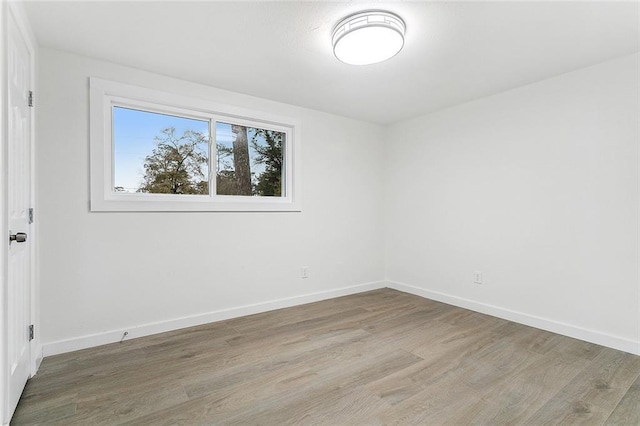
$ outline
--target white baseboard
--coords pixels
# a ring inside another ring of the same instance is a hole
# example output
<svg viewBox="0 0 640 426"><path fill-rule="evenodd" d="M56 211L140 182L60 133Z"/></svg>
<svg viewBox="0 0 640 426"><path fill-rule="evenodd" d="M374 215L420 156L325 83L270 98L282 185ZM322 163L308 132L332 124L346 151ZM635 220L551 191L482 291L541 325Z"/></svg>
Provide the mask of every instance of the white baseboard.
<svg viewBox="0 0 640 426"><path fill-rule="evenodd" d="M640 356L640 342L587 329L483 303L398 282L382 281L303 295L256 304L248 305L154 323L146 324L53 342L43 344L41 353L44 357L120 341L124 332L128 332L127 339L140 337L219 321L328 299L387 287L393 289L493 316L578 339L634 354Z"/></svg>
<svg viewBox="0 0 640 426"><path fill-rule="evenodd" d="M441 302L475 311L544 330L627 352L636 355L640 355L640 341L635 341L617 336L613 336L596 331L527 314L475 301L396 282L386 281L386 287Z"/></svg>
<svg viewBox="0 0 640 426"><path fill-rule="evenodd" d="M46 343L42 345L43 356L49 356L97 346L117 342L121 340L125 331L128 332L127 339L135 338L209 323L294 306L315 302L347 295L378 289L385 287L386 282L372 282L358 285L271 301L257 304L247 305L186 317L159 322L133 326L123 329L113 330L69 339Z"/></svg>

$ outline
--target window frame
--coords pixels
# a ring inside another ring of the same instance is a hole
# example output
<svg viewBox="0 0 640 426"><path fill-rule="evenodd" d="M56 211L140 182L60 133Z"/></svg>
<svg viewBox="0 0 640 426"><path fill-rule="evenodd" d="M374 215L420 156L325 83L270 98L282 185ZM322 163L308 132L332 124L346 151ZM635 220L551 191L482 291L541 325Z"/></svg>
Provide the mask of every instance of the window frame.
<svg viewBox="0 0 640 426"><path fill-rule="evenodd" d="M141 211L168 212L191 211L232 212L301 211L300 194L300 127L296 120L252 110L225 105L205 100L91 77L89 81L90 91L90 212L119 211ZM209 145L209 195L193 194L179 194L122 193L114 191L114 172L113 107L120 107L199 120L209 121L210 140ZM279 197L265 196L216 195L216 122L228 123L286 133L283 150L284 174L283 179L284 195Z"/></svg>

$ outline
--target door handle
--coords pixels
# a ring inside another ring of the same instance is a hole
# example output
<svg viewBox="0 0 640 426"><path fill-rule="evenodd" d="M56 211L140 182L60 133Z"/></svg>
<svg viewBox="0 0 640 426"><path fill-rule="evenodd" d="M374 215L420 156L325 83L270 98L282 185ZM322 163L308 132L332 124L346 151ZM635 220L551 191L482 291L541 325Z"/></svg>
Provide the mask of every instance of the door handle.
<svg viewBox="0 0 640 426"><path fill-rule="evenodd" d="M11 231L9 231L9 242L10 244L15 241L15 242L20 243L25 242L27 239L27 234L25 233L19 232L15 234L11 234Z"/></svg>

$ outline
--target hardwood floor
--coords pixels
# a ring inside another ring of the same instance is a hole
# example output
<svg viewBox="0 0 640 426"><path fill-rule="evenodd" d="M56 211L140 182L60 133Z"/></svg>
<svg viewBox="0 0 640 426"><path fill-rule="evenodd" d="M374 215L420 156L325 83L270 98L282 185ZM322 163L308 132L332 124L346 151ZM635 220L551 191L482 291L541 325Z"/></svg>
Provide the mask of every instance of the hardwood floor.
<svg viewBox="0 0 640 426"><path fill-rule="evenodd" d="M384 289L108 345L46 358L36 376L28 383L11 424L33 424L94 425L101 424L166 425L174 424L273 425L301 424L310 425L404 425L523 424L640 425L640 357L388 289Z"/></svg>

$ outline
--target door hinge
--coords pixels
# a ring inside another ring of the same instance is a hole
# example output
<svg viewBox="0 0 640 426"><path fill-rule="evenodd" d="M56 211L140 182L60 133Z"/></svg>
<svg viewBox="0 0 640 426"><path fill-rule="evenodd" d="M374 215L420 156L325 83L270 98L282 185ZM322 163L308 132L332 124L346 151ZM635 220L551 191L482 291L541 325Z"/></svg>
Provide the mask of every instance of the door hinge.
<svg viewBox="0 0 640 426"><path fill-rule="evenodd" d="M29 326L29 341L32 341L34 338L34 326L33 324Z"/></svg>
<svg viewBox="0 0 640 426"><path fill-rule="evenodd" d="M33 91L29 91L28 96L28 105L29 107L33 107L34 106Z"/></svg>
<svg viewBox="0 0 640 426"><path fill-rule="evenodd" d="M32 224L34 221L34 210L33 208L29 208L28 214L29 224Z"/></svg>

